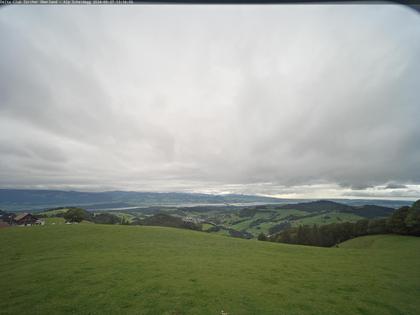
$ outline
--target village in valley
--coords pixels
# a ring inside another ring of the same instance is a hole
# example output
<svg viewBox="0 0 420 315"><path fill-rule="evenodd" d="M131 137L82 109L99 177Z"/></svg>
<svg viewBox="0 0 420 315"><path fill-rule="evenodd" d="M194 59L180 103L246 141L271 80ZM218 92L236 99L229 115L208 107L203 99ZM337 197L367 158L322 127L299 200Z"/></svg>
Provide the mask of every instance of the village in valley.
<svg viewBox="0 0 420 315"><path fill-rule="evenodd" d="M29 211L0 211L0 227L52 225L59 224L98 224L154 226L181 228L237 238L267 240L285 242L291 242L290 235L321 233L328 235L329 240L322 244L329 246L358 235L388 233L392 230L390 223L393 216L399 217L395 213L397 206L407 216L404 209L412 203L408 201L369 201L373 204L363 204L363 201L341 201L318 200L293 203L252 204L232 205L194 205L134 207L127 207L117 210L110 204L111 209L105 210L87 210L79 206L59 207ZM311 245L310 239L314 240L319 237L307 236L295 242ZM340 236L336 240L330 236L331 232ZM88 204L87 209L95 206ZM349 230L356 230L349 234Z"/></svg>

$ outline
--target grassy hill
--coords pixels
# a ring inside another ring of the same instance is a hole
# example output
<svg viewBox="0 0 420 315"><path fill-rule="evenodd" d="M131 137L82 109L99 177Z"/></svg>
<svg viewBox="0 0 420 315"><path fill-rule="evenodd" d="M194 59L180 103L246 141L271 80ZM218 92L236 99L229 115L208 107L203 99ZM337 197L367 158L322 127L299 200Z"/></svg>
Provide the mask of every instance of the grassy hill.
<svg viewBox="0 0 420 315"><path fill-rule="evenodd" d="M420 307L420 238L397 236L377 236L355 239L342 244L341 248L320 248L237 239L200 232L158 227L99 225L50 225L38 227L0 229L0 266L0 314L59 314L63 313L84 314L221 314L221 309L231 315L248 314L417 314Z"/></svg>
<svg viewBox="0 0 420 315"><path fill-rule="evenodd" d="M344 242L340 244L340 248L353 249L360 249L383 250L395 250L399 251L399 249L404 248L408 249L409 247L413 250L418 250L416 246L417 246L420 238L412 237L405 237L394 235L389 234L387 235L375 235L362 237L358 237Z"/></svg>

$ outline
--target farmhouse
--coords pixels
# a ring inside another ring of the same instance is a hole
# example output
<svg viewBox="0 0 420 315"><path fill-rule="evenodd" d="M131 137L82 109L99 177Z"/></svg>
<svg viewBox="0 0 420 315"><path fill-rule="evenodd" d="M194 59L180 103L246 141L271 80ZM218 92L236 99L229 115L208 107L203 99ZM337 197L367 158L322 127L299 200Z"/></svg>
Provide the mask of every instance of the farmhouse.
<svg viewBox="0 0 420 315"><path fill-rule="evenodd" d="M29 213L23 213L18 215L14 218L14 222L12 223L19 225L25 225L41 224L39 220L31 214Z"/></svg>

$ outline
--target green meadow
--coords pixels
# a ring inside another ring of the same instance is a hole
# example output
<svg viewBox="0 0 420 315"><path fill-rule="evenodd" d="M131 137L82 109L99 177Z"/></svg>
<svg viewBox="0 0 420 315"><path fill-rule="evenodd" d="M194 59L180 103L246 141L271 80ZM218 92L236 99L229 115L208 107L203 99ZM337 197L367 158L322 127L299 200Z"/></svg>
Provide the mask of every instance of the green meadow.
<svg viewBox="0 0 420 315"><path fill-rule="evenodd" d="M387 235L364 237L345 242L338 248L323 248L236 239L220 235L177 229L157 227L83 224L75 225L61 224L22 228L5 228L0 230L0 314L221 314L222 310L229 315L253 314L418 314L420 307L420 238Z"/></svg>

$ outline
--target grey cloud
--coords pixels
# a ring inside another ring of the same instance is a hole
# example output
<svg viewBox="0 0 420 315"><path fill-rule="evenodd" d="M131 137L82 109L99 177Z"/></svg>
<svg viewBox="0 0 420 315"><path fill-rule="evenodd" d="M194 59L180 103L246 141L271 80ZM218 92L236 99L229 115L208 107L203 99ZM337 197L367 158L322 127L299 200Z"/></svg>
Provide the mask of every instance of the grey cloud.
<svg viewBox="0 0 420 315"><path fill-rule="evenodd" d="M0 11L0 39L2 43L0 66L0 173L1 187L78 187L82 189L108 188L142 190L230 191L249 193L309 195L313 191L350 196L367 194L411 197L417 190L403 184L420 185L420 129L418 125L420 91L417 87L420 77L420 16L402 6L315 6L303 6L194 6L78 7L9 7Z"/></svg>
<svg viewBox="0 0 420 315"><path fill-rule="evenodd" d="M408 188L407 185L400 184L396 183L390 183L386 185L385 189L403 189Z"/></svg>
<svg viewBox="0 0 420 315"><path fill-rule="evenodd" d="M408 190L394 190L389 192L385 191L359 191L356 193L345 192L341 195L350 197L367 198L387 198L391 199L396 198L394 199L402 198L414 200L419 198L420 194L420 190L416 189L417 190L410 189Z"/></svg>

